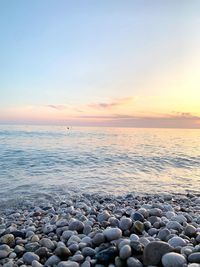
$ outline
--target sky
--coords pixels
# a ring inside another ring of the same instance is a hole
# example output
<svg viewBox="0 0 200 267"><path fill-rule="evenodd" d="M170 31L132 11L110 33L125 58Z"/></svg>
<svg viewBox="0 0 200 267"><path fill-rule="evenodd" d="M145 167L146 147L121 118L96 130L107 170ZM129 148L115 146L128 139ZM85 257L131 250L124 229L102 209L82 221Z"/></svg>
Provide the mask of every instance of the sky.
<svg viewBox="0 0 200 267"><path fill-rule="evenodd" d="M200 11L200 0L150 0L100 0L36 0L32 1L22 0L0 0L0 123L62 124L72 126L156 127L179 128L200 128Z"/></svg>

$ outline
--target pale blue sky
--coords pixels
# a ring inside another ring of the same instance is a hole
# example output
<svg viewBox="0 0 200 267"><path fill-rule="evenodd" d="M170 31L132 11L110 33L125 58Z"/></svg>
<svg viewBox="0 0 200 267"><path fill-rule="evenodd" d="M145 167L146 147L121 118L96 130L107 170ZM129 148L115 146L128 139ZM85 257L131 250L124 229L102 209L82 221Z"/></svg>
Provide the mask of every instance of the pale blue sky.
<svg viewBox="0 0 200 267"><path fill-rule="evenodd" d="M179 75L183 65L187 73L187 66L194 65L193 59L197 58L197 54L194 53L200 45L199 31L200 25L200 1L172 0L163 1L159 0L129 0L125 1L111 0L94 1L82 0L73 1L65 0L0 0L0 107L4 108L21 107L28 105L60 105L81 103L86 104L102 102L117 98L140 96L140 97L165 95L161 84L173 82L174 75ZM173 92L173 87L169 87L169 91Z"/></svg>

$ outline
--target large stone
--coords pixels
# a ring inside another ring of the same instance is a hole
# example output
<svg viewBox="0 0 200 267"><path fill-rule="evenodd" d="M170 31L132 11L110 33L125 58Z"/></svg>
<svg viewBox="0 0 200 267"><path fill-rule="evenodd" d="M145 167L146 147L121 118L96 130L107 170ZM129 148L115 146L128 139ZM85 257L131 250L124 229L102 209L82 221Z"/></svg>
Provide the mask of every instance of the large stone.
<svg viewBox="0 0 200 267"><path fill-rule="evenodd" d="M0 245L0 259L6 258L8 256L11 251L10 247L7 245Z"/></svg>
<svg viewBox="0 0 200 267"><path fill-rule="evenodd" d="M186 260L184 256L180 254L172 252L170 253L165 254L162 258L162 263L164 267L182 267L186 265Z"/></svg>
<svg viewBox="0 0 200 267"><path fill-rule="evenodd" d="M47 261L45 262L45 266L52 266L56 265L61 261L60 258L55 255L54 255L50 257L49 257Z"/></svg>
<svg viewBox="0 0 200 267"><path fill-rule="evenodd" d="M122 234L122 231L118 228L108 228L104 230L103 233L107 240L109 241L116 240L120 238L121 238Z"/></svg>
<svg viewBox="0 0 200 267"><path fill-rule="evenodd" d="M183 238L176 236L172 237L172 238L168 240L168 243L173 247L180 247L178 246L182 247L187 245L187 243Z"/></svg>
<svg viewBox="0 0 200 267"><path fill-rule="evenodd" d="M39 259L39 256L32 252L26 252L23 256L23 260L25 264L32 264L32 263L34 260L39 261L40 257Z"/></svg>
<svg viewBox="0 0 200 267"><path fill-rule="evenodd" d="M55 255L57 256L62 260L67 260L70 255L71 257L71 252L67 247L61 246L59 247L57 247L54 252Z"/></svg>
<svg viewBox="0 0 200 267"><path fill-rule="evenodd" d="M83 231L84 227L84 225L81 221L77 220L73 220L69 225L69 230L75 231L73 230L75 230L80 233L81 232Z"/></svg>
<svg viewBox="0 0 200 267"><path fill-rule="evenodd" d="M134 257L131 257L127 259L127 266L130 267L143 267L143 265L138 259Z"/></svg>
<svg viewBox="0 0 200 267"><path fill-rule="evenodd" d="M14 235L12 234L6 234L0 238L0 244L4 244L11 245L14 243L15 239Z"/></svg>
<svg viewBox="0 0 200 267"><path fill-rule="evenodd" d="M40 241L41 246L45 247L51 250L53 250L55 247L54 243L48 238L42 238Z"/></svg>
<svg viewBox="0 0 200 267"><path fill-rule="evenodd" d="M124 230L129 230L131 228L132 224L132 220L131 219L126 217L122 217L119 223L119 226L121 230L126 231Z"/></svg>
<svg viewBox="0 0 200 267"><path fill-rule="evenodd" d="M121 259L125 260L126 259L130 257L131 255L131 247L128 245L124 245L120 250L119 254Z"/></svg>
<svg viewBox="0 0 200 267"><path fill-rule="evenodd" d="M188 258L189 262L196 263L200 263L200 252L196 252L191 254L190 254Z"/></svg>
<svg viewBox="0 0 200 267"><path fill-rule="evenodd" d="M168 243L161 241L153 241L148 244L147 245L144 250L144 264L147 265L158 265L160 262L163 255L172 251L173 249Z"/></svg>

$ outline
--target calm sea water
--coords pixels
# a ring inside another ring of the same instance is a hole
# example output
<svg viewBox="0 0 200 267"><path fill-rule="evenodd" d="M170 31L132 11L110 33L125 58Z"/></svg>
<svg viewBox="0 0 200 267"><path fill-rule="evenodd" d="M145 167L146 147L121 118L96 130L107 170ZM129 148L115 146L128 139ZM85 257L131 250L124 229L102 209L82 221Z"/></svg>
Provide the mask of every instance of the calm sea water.
<svg viewBox="0 0 200 267"><path fill-rule="evenodd" d="M123 194L127 192L157 193L166 192L178 192L182 193L188 191L198 192L200 185L200 130L147 129L113 128L72 128L68 130L66 127L44 126L10 126L0 125L0 199L4 201L14 200L20 198L39 198L62 196L70 192L95 192L117 194Z"/></svg>

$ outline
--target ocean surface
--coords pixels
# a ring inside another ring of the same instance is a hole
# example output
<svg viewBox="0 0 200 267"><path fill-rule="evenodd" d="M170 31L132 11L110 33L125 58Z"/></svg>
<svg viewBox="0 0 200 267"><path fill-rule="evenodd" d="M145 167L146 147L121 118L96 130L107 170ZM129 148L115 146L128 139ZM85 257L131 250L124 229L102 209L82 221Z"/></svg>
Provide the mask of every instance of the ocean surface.
<svg viewBox="0 0 200 267"><path fill-rule="evenodd" d="M0 125L0 198L2 203L7 203L21 199L48 199L61 198L70 193L105 193L117 195L129 192L145 193L168 193L173 192L184 193L188 191L193 192L199 192L200 186L200 130L164 129L107 128L72 128L52 126L26 126Z"/></svg>

